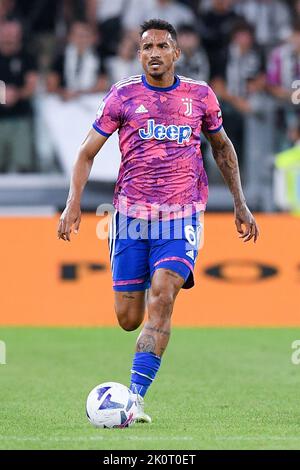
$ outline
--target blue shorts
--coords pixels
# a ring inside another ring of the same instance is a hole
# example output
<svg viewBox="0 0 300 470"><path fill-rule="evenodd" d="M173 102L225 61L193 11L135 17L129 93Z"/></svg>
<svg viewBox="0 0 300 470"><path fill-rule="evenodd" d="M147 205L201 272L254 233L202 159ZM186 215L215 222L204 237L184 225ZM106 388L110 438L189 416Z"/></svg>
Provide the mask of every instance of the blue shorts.
<svg viewBox="0 0 300 470"><path fill-rule="evenodd" d="M184 280L183 288L187 289L194 286L194 278L193 271L197 255L202 226L200 222L200 213L196 213L188 217L166 221L162 220L151 221L131 218L116 211L112 218L109 233L109 244L111 265L113 281L113 290L118 291L142 291L149 288L153 274L158 269L163 268L171 270L179 274Z"/></svg>

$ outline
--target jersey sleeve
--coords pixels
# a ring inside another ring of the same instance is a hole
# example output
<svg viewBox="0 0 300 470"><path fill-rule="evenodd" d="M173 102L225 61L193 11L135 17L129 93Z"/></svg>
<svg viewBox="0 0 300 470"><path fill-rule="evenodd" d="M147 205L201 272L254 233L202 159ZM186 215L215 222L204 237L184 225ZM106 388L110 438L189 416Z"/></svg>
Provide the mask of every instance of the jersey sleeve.
<svg viewBox="0 0 300 470"><path fill-rule="evenodd" d="M206 102L206 112L203 121L203 130L209 133L215 133L219 131L223 126L222 115L219 103L217 98L215 94L212 89L208 85L208 92L207 96L205 100Z"/></svg>
<svg viewBox="0 0 300 470"><path fill-rule="evenodd" d="M121 118L121 107L122 103L118 93L117 89L114 85L109 92L104 98L98 109L95 121L94 122L93 127L97 132L106 137L108 137L114 133L120 126Z"/></svg>

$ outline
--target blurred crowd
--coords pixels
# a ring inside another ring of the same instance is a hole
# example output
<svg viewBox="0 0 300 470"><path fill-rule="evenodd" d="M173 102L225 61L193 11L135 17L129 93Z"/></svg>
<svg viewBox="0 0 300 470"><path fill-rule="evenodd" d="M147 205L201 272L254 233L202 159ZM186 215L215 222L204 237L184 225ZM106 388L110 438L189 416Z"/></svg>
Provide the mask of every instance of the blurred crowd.
<svg viewBox="0 0 300 470"><path fill-rule="evenodd" d="M40 95L53 94L66 103L85 95L106 92L114 82L131 75L140 74L141 68L137 56L139 37L139 26L143 21L154 17L170 21L177 29L182 56L177 65L177 74L209 82L220 99L226 128L237 149L243 166L245 137L244 118L252 115L264 120L265 113L273 113L276 130L274 137L274 151L281 151L292 145L292 129L299 128L298 110L291 100L293 83L300 78L300 0L66 0L0 0L0 80L6 84L5 103L0 105L0 173L14 172L19 173L55 171L57 167L44 168L35 147L35 115Z"/></svg>

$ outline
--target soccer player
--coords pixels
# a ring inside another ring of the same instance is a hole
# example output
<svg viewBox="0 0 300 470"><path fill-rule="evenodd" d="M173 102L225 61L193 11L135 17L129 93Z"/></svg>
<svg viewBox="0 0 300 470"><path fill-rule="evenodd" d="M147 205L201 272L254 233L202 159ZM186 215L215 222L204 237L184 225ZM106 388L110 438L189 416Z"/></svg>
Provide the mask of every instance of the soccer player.
<svg viewBox="0 0 300 470"><path fill-rule="evenodd" d="M118 129L122 159L114 196L115 211L110 231L110 250L116 313L120 326L128 332L137 329L143 321L146 305L148 317L137 340L131 373L131 388L136 395L139 406L138 422L151 422L151 418L144 412L144 397L160 366L162 356L169 342L171 317L176 297L181 288L189 288L194 285L193 271L198 249L201 212L205 210L208 193L208 185L200 149L200 132L204 133L212 147L214 157L233 196L236 227L243 241L256 240L259 234L257 224L247 206L241 185L237 157L233 146L222 126L222 119L219 104L213 91L206 83L175 75L175 63L180 55L175 28L165 21L153 19L142 24L139 56L145 74L130 77L115 84L103 100L92 128L81 146L74 168L66 207L61 216L58 229L58 238L69 241L72 228L77 234L81 219L80 200L95 157L111 134ZM179 237L175 227L182 229Z"/></svg>

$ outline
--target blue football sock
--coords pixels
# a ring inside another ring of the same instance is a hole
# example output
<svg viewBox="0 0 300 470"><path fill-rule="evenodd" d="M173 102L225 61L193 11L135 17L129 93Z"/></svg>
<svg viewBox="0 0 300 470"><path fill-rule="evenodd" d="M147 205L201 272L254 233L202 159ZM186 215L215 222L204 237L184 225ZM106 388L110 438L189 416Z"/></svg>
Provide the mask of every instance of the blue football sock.
<svg viewBox="0 0 300 470"><path fill-rule="evenodd" d="M131 380L130 389L135 393L137 393L143 397L144 397L149 387L153 381L159 369L161 362L161 358L152 353L148 352L136 352L134 358L131 373Z"/></svg>

